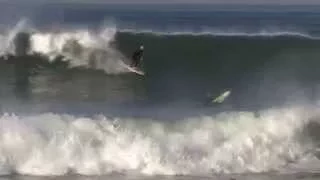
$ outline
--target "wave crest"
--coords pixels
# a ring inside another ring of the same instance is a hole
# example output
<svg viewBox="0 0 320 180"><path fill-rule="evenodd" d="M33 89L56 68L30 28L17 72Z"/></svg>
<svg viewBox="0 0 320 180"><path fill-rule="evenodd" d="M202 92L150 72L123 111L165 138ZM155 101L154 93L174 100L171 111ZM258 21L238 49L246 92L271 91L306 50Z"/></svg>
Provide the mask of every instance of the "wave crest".
<svg viewBox="0 0 320 180"><path fill-rule="evenodd" d="M121 32L136 34L151 34L161 36L161 35L172 36L182 35L201 36L233 36L242 37L240 36L247 37L270 37L289 36L300 37L304 38L313 39L318 39L318 38L311 35L310 34L297 31L280 30L274 31L276 30L269 31L271 30L250 31L232 30L224 29L197 31L181 30L180 32L179 30L173 31L160 31L149 29L151 30L145 30L127 29L118 30Z"/></svg>

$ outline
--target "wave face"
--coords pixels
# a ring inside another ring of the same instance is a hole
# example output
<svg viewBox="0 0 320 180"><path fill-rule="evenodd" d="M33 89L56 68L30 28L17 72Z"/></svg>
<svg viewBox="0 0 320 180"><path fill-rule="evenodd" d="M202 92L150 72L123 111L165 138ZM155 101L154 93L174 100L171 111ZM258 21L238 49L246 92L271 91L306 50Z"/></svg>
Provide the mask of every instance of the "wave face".
<svg viewBox="0 0 320 180"><path fill-rule="evenodd" d="M297 108L287 108L260 112L258 115L248 112L236 112L222 113L215 116L207 116L171 122L148 120L126 119L116 118L112 119L101 116L90 118L48 113L35 115L21 116L6 114L2 115L0 119L1 126L0 131L0 171L2 175L14 172L26 175L63 175L67 173L73 173L85 175L97 175L113 173L136 173L152 175L196 175L218 173L228 173L264 172L275 171L286 172L293 168L299 171L298 167L299 162L317 159L315 141L311 141L304 131L309 131L306 125L310 122L310 116L305 110ZM304 165L299 168L306 168Z"/></svg>
<svg viewBox="0 0 320 180"><path fill-rule="evenodd" d="M159 99L166 98L174 98L185 93L185 97L191 96L196 98L196 94L204 94L209 91L217 94L224 89L234 89L236 94L242 101L250 95L252 98L265 96L261 101L268 101L265 99L276 97L282 99L289 96L293 97L296 92L300 98L305 91L309 99L310 97L318 96L312 93L316 92L319 74L317 70L320 55L318 49L319 49L320 41L314 38L301 34L290 33L248 34L232 34L209 34L205 35L193 34L165 34L121 32L117 34L117 41L122 52L129 54L131 50L141 42L145 45L146 51L144 65L151 82L157 82L151 85L152 91L158 93ZM173 93L168 96L169 91ZM277 92L278 96L273 93Z"/></svg>

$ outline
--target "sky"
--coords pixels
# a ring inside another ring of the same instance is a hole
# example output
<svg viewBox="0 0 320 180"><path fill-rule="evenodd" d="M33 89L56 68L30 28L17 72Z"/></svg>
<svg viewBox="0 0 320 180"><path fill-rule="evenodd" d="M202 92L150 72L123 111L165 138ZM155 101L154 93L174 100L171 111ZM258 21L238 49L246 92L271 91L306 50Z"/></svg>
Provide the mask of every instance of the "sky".
<svg viewBox="0 0 320 180"><path fill-rule="evenodd" d="M132 2L136 1L145 2L149 2L158 3L159 1L167 3L208 3L212 3L235 4L279 4L320 4L320 0L117 0L114 2ZM105 2L110 2L115 0L98 0L96 1Z"/></svg>
<svg viewBox="0 0 320 180"><path fill-rule="evenodd" d="M138 3L170 3L168 4L175 3L198 3L227 4L277 4L281 5L302 4L319 4L320 6L320 0L0 0L0 2L7 1L12 2L16 1L17 2L26 2L30 1L37 2L63 2L84 3L131 3L129 4Z"/></svg>

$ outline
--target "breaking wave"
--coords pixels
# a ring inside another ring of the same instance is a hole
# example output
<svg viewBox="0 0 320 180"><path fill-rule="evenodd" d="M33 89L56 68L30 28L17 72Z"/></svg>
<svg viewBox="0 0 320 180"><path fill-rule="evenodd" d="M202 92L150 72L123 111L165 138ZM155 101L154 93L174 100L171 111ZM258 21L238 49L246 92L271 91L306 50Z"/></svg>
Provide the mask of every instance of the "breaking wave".
<svg viewBox="0 0 320 180"><path fill-rule="evenodd" d="M253 32L230 30L191 31L164 31L148 30L126 29L119 29L115 26L103 26L99 29L95 30L88 28L63 28L44 30L40 30L31 26L27 20L21 20L15 27L0 35L0 53L5 54L9 53L13 54L13 40L17 33L24 31L32 33L31 40L32 43L31 52L35 53L39 53L47 57L49 61L52 61L58 57L63 56L65 61L69 62L70 67L83 67L102 70L109 74L116 74L128 72L128 70L123 66L123 62L128 63L130 62L128 51L127 53L122 52L117 45L133 43L129 41L127 42L119 41L118 36L132 35L132 41L143 43L148 40L148 36L138 37L134 36L139 35L148 34L152 36L177 36L175 37L188 36L185 38L190 38L194 36L212 36L207 38L210 39L217 36L219 37L232 36L253 38L260 37L300 37L306 39L318 39L306 33L291 31L276 31L264 30ZM135 43L135 47L131 47L130 53L140 44Z"/></svg>
<svg viewBox="0 0 320 180"><path fill-rule="evenodd" d="M304 94L308 100L317 96L317 84L315 77L319 77L317 68L319 64L319 52L320 42L317 38L306 33L291 31L264 31L258 32L234 31L210 31L207 35L195 34L191 31L172 31L167 33L155 31L145 31L125 29L119 29L115 26L107 25L96 28L72 27L74 28L58 27L54 29L34 28L25 21L20 21L15 27L0 36L2 40L0 44L0 50L3 54L8 53L13 53L12 40L19 31L32 31L32 52L44 55L46 60L52 62L62 55L70 68L77 67L100 70L108 74L119 74L128 73L127 69L123 66L123 62L129 63L131 54L142 42L147 50L141 68L148 75L143 78L148 80L141 82L147 90L147 98L151 101L173 101L202 102L205 95L210 93L216 96L226 89L232 89L233 94L229 102L239 101L242 106L245 101L252 101L257 98L257 102L264 103L268 100L270 104L301 96L294 95L299 88L299 93ZM251 85L248 91L247 85ZM270 93L274 91L278 93Z"/></svg>
<svg viewBox="0 0 320 180"><path fill-rule="evenodd" d="M121 64L127 60L127 58L119 52L116 48L112 46L116 32L116 28L101 28L100 30L94 31L86 28L74 29L60 29L57 31L42 31L29 27L28 22L24 20L19 22L13 30L1 36L4 43L0 46L2 55L8 53L14 54L13 49L13 40L16 34L20 32L28 32L32 34L31 39L31 53L39 53L46 56L50 62L62 55L65 61L69 61L71 67L77 67L81 66L96 69L104 70L106 73L113 74L128 72L128 70Z"/></svg>
<svg viewBox="0 0 320 180"><path fill-rule="evenodd" d="M234 112L222 113L215 116L191 117L180 121L167 123L163 121L136 119L110 118L100 115L92 118L50 113L25 116L5 114L0 117L0 174L9 174L14 173L32 175L63 175L67 173L73 173L87 175L94 175L107 174L112 172L169 175L187 175L219 173L264 172L278 170L286 167L291 163L296 164L300 159L315 158L315 155L309 153L314 143L307 143L302 137L305 126L309 122L310 114L299 108L289 108L264 111L258 114L247 112Z"/></svg>

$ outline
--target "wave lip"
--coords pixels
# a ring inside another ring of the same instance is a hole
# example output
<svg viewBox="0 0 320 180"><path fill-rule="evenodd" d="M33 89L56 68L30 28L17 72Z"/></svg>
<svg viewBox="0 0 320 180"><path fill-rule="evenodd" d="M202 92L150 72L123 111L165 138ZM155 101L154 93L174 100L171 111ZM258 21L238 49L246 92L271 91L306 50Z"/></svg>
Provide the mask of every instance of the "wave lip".
<svg viewBox="0 0 320 180"><path fill-rule="evenodd" d="M296 31L273 31L263 30L255 32L238 31L232 30L219 30L199 31L167 31L147 30L126 29L117 30L120 32L136 34L151 34L161 36L161 35L172 36L182 35L201 36L237 36L242 37L240 36L247 37L273 37L286 36L290 36L301 37L311 39L320 39L317 37L315 37L307 33L300 32Z"/></svg>
<svg viewBox="0 0 320 180"><path fill-rule="evenodd" d="M195 175L217 173L267 172L273 170L278 170L290 163L305 159L308 148L299 138L300 131L306 122L306 113L298 109L286 109L284 110L272 110L263 112L258 116L250 112L234 112L224 113L213 116L191 118L169 124L159 121L124 119L119 118L109 119L102 115L90 118L76 117L70 115L52 114L48 113L29 116L21 116L5 114L0 118L0 170L3 174L13 172L30 175L63 175L70 172L85 175L95 175L108 174L114 172L132 172L150 175Z"/></svg>

